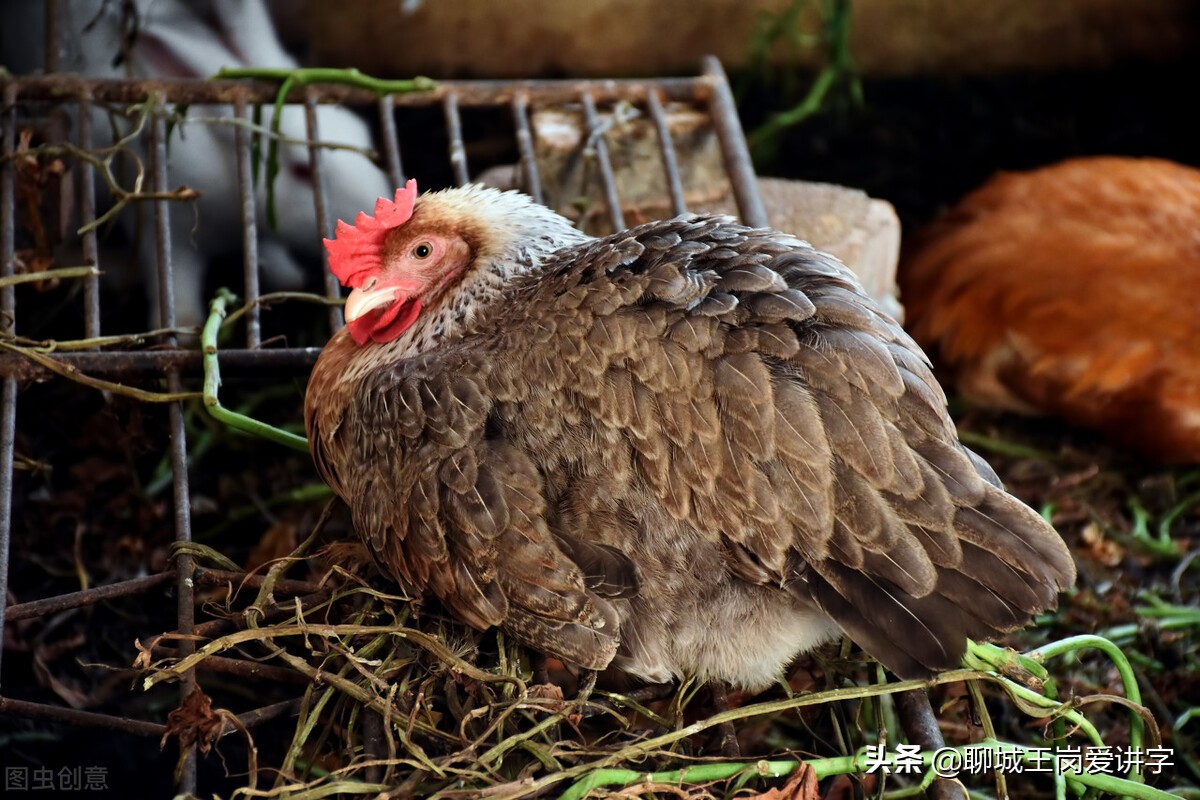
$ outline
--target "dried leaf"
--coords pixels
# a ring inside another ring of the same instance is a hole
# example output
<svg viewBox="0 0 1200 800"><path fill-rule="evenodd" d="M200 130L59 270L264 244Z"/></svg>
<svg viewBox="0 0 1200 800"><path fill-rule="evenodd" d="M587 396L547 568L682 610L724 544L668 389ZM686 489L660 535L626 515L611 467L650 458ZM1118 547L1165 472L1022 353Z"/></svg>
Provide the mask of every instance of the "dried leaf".
<svg viewBox="0 0 1200 800"><path fill-rule="evenodd" d="M247 572L252 572L264 564L289 556L296 548L299 543L299 539L296 526L293 522L282 520L272 525L261 537L258 543L248 557L245 567Z"/></svg>
<svg viewBox="0 0 1200 800"><path fill-rule="evenodd" d="M180 706L168 713L167 728L160 742L160 747L164 746L168 738L175 735L179 740L181 752L195 744L202 754L208 754L214 743L223 735L227 722L226 716L214 711L211 704L211 700L197 685L184 700Z"/></svg>
<svg viewBox="0 0 1200 800"><path fill-rule="evenodd" d="M815 772L806 764L801 764L781 788L773 788L761 794L752 796L752 800L820 800L818 793L818 783Z"/></svg>
<svg viewBox="0 0 1200 800"><path fill-rule="evenodd" d="M1083 527L1080 533L1080 538L1087 554L1091 559L1109 567L1116 567L1123 561L1125 554L1124 548L1118 543L1104 536L1099 525L1095 522L1090 522Z"/></svg>

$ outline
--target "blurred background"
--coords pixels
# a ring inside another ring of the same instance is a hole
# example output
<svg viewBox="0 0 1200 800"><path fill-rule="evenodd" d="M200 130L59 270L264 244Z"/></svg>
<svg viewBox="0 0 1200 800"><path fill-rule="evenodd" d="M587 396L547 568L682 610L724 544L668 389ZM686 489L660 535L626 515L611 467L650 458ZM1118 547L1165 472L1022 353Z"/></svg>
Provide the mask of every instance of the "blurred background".
<svg viewBox="0 0 1200 800"><path fill-rule="evenodd" d="M315 64L357 67L369 73L395 77L423 74L436 78L619 77L694 74L703 54L718 55L738 92L744 125L752 139L771 115L796 109L825 69L835 73L804 125L787 126L771 147L760 139L755 148L759 173L844 183L894 203L905 224L916 224L999 169L1025 169L1074 155L1105 153L1164 156L1195 164L1200 157L1200 139L1191 123L1187 85L1195 78L1200 54L1200 6L1188 0L1067 0L1035 4L1020 0L706 0L593 0L587 3L385 0L332 3L275 0L273 7L284 39Z"/></svg>

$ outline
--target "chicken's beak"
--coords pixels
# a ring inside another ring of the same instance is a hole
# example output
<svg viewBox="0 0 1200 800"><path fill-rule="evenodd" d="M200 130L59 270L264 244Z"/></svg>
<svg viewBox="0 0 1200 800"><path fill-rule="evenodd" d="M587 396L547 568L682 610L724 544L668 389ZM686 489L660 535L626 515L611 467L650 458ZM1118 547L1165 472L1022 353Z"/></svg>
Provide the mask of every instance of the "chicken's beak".
<svg viewBox="0 0 1200 800"><path fill-rule="evenodd" d="M348 295L344 308L344 315L347 323L355 321L371 311L397 301L397 286L389 284L377 284L370 282L362 287L356 288Z"/></svg>
<svg viewBox="0 0 1200 800"><path fill-rule="evenodd" d="M372 277L360 287L353 289L346 299L344 310L345 321L349 323L362 317L370 311L385 307L393 302L400 301L419 295L423 290L423 282L411 276L393 276L382 278Z"/></svg>

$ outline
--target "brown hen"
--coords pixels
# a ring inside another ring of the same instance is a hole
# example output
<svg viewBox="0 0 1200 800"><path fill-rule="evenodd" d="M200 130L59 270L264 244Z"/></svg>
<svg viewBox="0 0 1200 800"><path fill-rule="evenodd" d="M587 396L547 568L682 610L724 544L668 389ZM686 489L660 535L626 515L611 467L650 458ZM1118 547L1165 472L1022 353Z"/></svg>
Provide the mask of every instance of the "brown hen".
<svg viewBox="0 0 1200 800"><path fill-rule="evenodd" d="M521 194L471 187L417 197L414 182L330 240L331 269L353 290L346 303L347 328L333 336L314 369L305 403L308 432L319 471L352 510L353 522L385 571L413 593L431 594L476 628L500 626L526 645L584 668L614 669L653 683L691 676L757 689L771 683L795 655L844 631L896 673L910 678L958 665L968 636L987 637L1023 625L1074 580L1074 564L1061 539L1040 516L1001 489L993 471L959 442L925 358L898 325L876 307L841 263L782 233L742 226L727 218L678 217L595 240Z"/></svg>
<svg viewBox="0 0 1200 800"><path fill-rule="evenodd" d="M1095 157L1074 159L1027 173L1001 173L966 197L908 244L898 273L911 332L951 371L962 394L978 403L999 408L1056 415L1072 423L1100 430L1116 441L1164 463L1200 463L1200 171L1171 162L1148 158Z"/></svg>

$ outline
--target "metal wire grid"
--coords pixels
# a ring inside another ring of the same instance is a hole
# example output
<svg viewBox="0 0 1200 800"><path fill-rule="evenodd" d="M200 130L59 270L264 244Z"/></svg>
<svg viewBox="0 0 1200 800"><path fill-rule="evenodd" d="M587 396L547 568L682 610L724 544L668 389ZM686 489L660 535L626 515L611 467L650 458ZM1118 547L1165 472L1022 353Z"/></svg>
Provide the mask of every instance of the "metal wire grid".
<svg viewBox="0 0 1200 800"><path fill-rule="evenodd" d="M524 189L538 202L543 201L530 124L531 108L570 103L580 104L588 131L601 130L597 107L624 101L644 110L655 127L673 212L687 211L679 168L662 105L679 100L706 109L719 140L725 167L742 220L753 226L768 224L727 79L718 61L709 57L695 78L617 81L443 82L432 92L381 96L344 87L303 89L287 99L305 105L316 218L321 231L330 232L321 147L316 106L323 101L375 107L387 173L394 185L403 185L405 173L395 119L407 109L440 105L444 115L451 172L459 186L470 181L461 108L510 108ZM274 101L273 86L223 81L104 81L52 74L44 76L0 79L0 278L13 275L16 215L14 197L18 110L25 103L73 104L77 112L77 147L88 150L92 141L89 110L93 103L150 103L156 111L174 103L230 104L239 119L250 121L254 106ZM178 633L196 633L195 588L229 581L233 574L198 567L183 555L172 571L0 608L0 623L14 622L157 590L172 582L176 591ZM196 375L201 355L167 337L166 348L132 352L79 352L54 355L59 362L98 377L166 380L168 391L179 392ZM24 380L47 377L47 369L15 353L2 353L0 365L0 596L7 597L13 502L15 426L19 387ZM275 372L305 375L317 356L317 348L262 348L261 318L254 304L246 317L244 348L221 350L222 370L227 377ZM246 127L236 126L235 140L243 232L243 295L252 304L260 297L257 262L257 223L251 178L252 142ZM162 736L166 727L158 723L0 697L0 712L53 722L109 729L136 736ZM192 540L184 407L178 402L169 405L169 458L172 476L175 537L180 543ZM163 327L174 327L175 318L169 230L170 200L156 198L152 203ZM166 155L166 114L152 113L148 133L150 192L166 193L169 186ZM613 229L625 227L613 169L603 136L597 136L594 156ZM101 335L99 277L82 277L84 333L88 339ZM97 215L94 171L82 164L77 174L80 221L86 227ZM14 335L21 330L14 285L0 286L0 334ZM99 267L100 254L95 229L89 229L80 240L85 263ZM249 726L285 712L292 706L285 702L246 713L241 718ZM224 658L224 670L262 676L264 667ZM195 753L190 754L179 790L196 790ZM325 270L325 290L331 298L340 295L336 279ZM340 307L330 308L329 327L335 331L342 323ZM181 689L185 696L196 683L196 674L188 673ZM185 638L180 644L180 657L191 653L195 645ZM294 591L313 592L312 585L296 581Z"/></svg>

